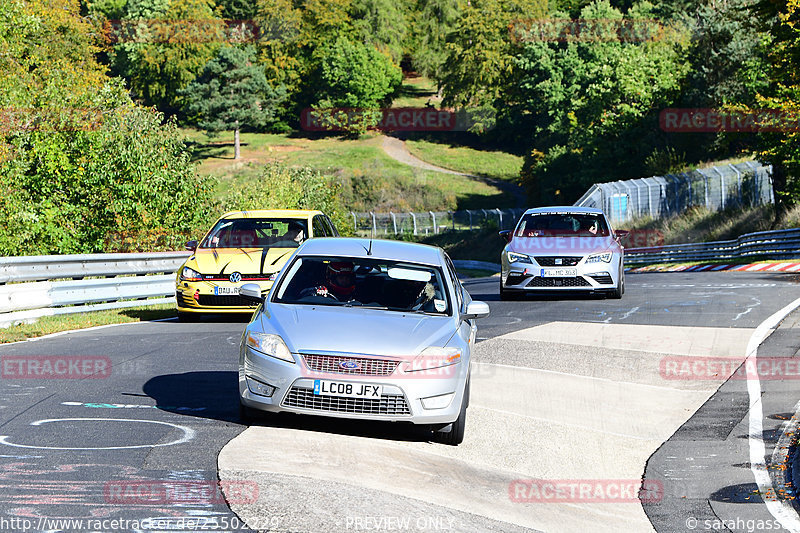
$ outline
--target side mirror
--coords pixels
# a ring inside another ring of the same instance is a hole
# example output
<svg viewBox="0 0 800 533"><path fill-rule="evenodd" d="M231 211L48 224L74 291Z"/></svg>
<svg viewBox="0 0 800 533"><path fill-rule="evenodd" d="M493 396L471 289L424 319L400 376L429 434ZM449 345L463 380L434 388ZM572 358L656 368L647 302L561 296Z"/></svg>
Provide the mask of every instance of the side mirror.
<svg viewBox="0 0 800 533"><path fill-rule="evenodd" d="M461 317L466 320L469 319L484 318L490 315L490 310L489 306L484 302L480 301L471 301L467 306L466 312Z"/></svg>
<svg viewBox="0 0 800 533"><path fill-rule="evenodd" d="M263 303L264 299L261 295L261 289L258 284L250 283L246 283L240 287L239 296L247 300L252 301L258 303Z"/></svg>
<svg viewBox="0 0 800 533"><path fill-rule="evenodd" d="M623 239L628 236L630 232L627 230L616 230L614 233L617 241Z"/></svg>
<svg viewBox="0 0 800 533"><path fill-rule="evenodd" d="M191 240L185 243L185 248L186 250L194 252L197 248L198 244L196 240Z"/></svg>
<svg viewBox="0 0 800 533"><path fill-rule="evenodd" d="M502 239L503 238L506 242L510 242L512 238L512 234L510 230L503 230L498 232L498 233Z"/></svg>

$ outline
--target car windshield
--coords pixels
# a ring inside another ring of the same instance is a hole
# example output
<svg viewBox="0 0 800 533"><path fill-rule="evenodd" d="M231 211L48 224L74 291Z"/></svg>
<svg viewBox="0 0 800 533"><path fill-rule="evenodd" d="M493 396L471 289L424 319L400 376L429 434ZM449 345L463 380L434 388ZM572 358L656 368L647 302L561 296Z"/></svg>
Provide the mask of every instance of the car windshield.
<svg viewBox="0 0 800 533"><path fill-rule="evenodd" d="M200 245L199 248L296 248L308 237L307 221L303 219L285 218L238 218L236 219L225 219L218 221Z"/></svg>
<svg viewBox="0 0 800 533"><path fill-rule="evenodd" d="M602 214L580 213L552 213L540 214L530 213L523 216L514 233L515 237L548 237L552 236L575 237L604 237L609 235L609 228Z"/></svg>
<svg viewBox="0 0 800 533"><path fill-rule="evenodd" d="M394 311L428 313L449 316L451 308L441 270L433 266L377 259L360 259L337 257L297 257L289 267L279 287L273 291L273 302L279 303L379 308Z"/></svg>

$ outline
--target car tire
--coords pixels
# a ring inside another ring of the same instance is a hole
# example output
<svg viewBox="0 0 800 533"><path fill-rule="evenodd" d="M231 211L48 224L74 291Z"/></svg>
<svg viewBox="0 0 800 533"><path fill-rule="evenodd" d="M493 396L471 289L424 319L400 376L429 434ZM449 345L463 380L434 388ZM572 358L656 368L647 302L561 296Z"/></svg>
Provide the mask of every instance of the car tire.
<svg viewBox="0 0 800 533"><path fill-rule="evenodd" d="M505 289L503 287L502 280L500 283L500 288L499 293L501 301L510 301L517 300L519 296L517 292Z"/></svg>
<svg viewBox="0 0 800 533"><path fill-rule="evenodd" d="M199 320L199 316L194 313L190 313L179 311L177 311L177 317L180 322L196 322Z"/></svg>
<svg viewBox="0 0 800 533"><path fill-rule="evenodd" d="M447 445L456 446L462 443L465 435L465 426L467 407L469 403L470 385L469 377L466 383L459 416L453 423L449 425L450 429L448 432L437 431L435 435L438 442Z"/></svg>
<svg viewBox="0 0 800 533"><path fill-rule="evenodd" d="M625 290L625 286L624 271L620 268L618 287L611 292L610 297L613 299L621 299L623 294Z"/></svg>

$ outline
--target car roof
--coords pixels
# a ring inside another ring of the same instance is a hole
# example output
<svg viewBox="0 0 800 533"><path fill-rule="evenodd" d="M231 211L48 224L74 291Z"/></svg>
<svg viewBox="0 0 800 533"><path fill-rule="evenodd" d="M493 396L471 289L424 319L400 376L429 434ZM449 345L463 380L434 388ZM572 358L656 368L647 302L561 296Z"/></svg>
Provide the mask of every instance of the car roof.
<svg viewBox="0 0 800 533"><path fill-rule="evenodd" d="M324 255L359 258L370 258L392 260L431 265L442 265L441 249L435 246L392 240L345 237L327 237L325 238L313 238L304 242L298 250L298 255ZM367 250L372 253L368 255Z"/></svg>
<svg viewBox="0 0 800 533"><path fill-rule="evenodd" d="M257 210L235 211L226 213L219 218L222 219L260 218L289 218L306 219L314 215L323 213L317 210L284 210L276 209L274 210Z"/></svg>
<svg viewBox="0 0 800 533"><path fill-rule="evenodd" d="M591 214L603 214L603 210L596 208L572 206L551 206L547 207L542 207L529 209L525 211L525 214L536 214L559 213Z"/></svg>

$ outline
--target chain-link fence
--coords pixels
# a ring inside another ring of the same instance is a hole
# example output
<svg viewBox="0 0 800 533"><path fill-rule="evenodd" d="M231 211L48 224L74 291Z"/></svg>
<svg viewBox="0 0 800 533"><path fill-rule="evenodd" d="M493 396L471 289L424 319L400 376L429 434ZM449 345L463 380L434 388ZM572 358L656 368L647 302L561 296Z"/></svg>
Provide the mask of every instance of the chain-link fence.
<svg viewBox="0 0 800 533"><path fill-rule="evenodd" d="M712 167L679 174L595 184L576 202L576 206L601 208L612 223L620 223L643 217L658 219L677 214L693 206L702 206L715 211L735 206L740 207L774 203L774 198L771 177L771 166L765 166L758 162L747 161L741 164Z"/></svg>
<svg viewBox="0 0 800 533"><path fill-rule="evenodd" d="M417 235L426 235L439 233L448 230L476 230L490 224L495 226L499 229L512 229L524 210L520 209L479 209L471 210L412 212L384 212L350 213L354 230L357 235L366 236L396 235L405 233Z"/></svg>

